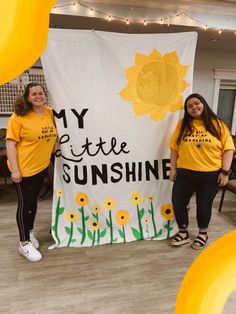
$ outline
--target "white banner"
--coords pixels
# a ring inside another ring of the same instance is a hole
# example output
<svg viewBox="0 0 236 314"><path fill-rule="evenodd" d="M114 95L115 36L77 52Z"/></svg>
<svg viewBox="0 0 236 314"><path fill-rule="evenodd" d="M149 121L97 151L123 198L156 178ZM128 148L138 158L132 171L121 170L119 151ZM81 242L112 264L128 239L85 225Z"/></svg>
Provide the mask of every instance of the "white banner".
<svg viewBox="0 0 236 314"><path fill-rule="evenodd" d="M51 93L52 105L59 134L59 145L56 151L56 155L52 220L52 234L55 240L56 246L90 246L108 243L127 242L146 238L167 239L177 231L171 200L171 184L169 180L170 164L168 142L175 126L182 114L184 98L191 93L194 58L197 36L196 32L165 34L121 34L96 31L58 30L50 30L48 45L42 59L47 85Z"/></svg>

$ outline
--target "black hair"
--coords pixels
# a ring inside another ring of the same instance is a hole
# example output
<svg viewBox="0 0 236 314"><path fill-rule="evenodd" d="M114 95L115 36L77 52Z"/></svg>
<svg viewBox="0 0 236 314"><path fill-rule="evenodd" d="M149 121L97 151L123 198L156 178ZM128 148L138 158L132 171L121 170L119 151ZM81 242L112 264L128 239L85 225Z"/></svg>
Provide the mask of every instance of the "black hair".
<svg viewBox="0 0 236 314"><path fill-rule="evenodd" d="M221 134L221 130L220 123L224 123L224 121L215 114L209 106L207 102L204 97L199 94L195 93L193 93L188 96L185 101L184 106L184 116L180 130L177 140L177 144L180 144L180 142L183 138L192 134L193 132L193 127L192 122L194 118L188 113L187 107L187 103L189 99L193 98L197 98L203 105L202 120L205 127L207 131L213 135L215 137L220 140Z"/></svg>
<svg viewBox="0 0 236 314"><path fill-rule="evenodd" d="M17 98L14 103L14 112L19 116L23 116L27 114L28 112L32 111L32 104L28 99L29 94L30 92L30 88L34 87L35 86L40 86L43 90L46 97L46 91L44 87L40 83L36 83L32 82L33 83L29 83L25 88L23 95Z"/></svg>

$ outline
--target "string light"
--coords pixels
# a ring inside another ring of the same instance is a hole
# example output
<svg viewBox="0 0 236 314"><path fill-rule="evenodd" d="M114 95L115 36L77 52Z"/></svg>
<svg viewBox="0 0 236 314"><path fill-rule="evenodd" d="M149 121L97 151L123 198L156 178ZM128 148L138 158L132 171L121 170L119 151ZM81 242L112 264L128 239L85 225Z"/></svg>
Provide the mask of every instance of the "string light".
<svg viewBox="0 0 236 314"><path fill-rule="evenodd" d="M167 19L167 24L168 28L170 26L170 22L168 17Z"/></svg>
<svg viewBox="0 0 236 314"><path fill-rule="evenodd" d="M72 8L75 10L77 10L77 3L73 2L72 4Z"/></svg>
<svg viewBox="0 0 236 314"><path fill-rule="evenodd" d="M53 8L54 12L59 12L58 9L70 6L75 10L78 9L78 5L88 9L89 11L89 15L93 15L95 12L99 14L104 16L109 22L113 20L114 19L118 20L123 21L128 25L132 22L137 23L141 21L137 19L130 19L118 16L112 15L100 10L92 8L88 6L81 1L79 0L78 0L71 3L61 5L57 5ZM188 13L184 11L185 12L179 12L175 15L157 19L144 19L143 21L143 25L146 26L150 23L154 23L165 24L169 27L171 23L170 20L175 19L180 20L181 16L185 16L191 21L191 25L194 21L200 27L201 27L205 30L209 29L209 25L199 20L192 16ZM218 33L220 34L222 33L222 29L218 29ZM236 35L236 31L234 31L235 37Z"/></svg>

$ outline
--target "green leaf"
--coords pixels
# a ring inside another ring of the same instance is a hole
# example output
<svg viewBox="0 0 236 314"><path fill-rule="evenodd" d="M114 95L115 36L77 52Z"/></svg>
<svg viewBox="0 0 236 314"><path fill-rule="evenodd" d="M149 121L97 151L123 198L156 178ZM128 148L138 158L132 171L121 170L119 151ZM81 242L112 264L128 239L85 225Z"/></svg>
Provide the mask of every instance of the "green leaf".
<svg viewBox="0 0 236 314"><path fill-rule="evenodd" d="M88 221L89 217L90 216L87 216L83 219L86 221Z"/></svg>
<svg viewBox="0 0 236 314"><path fill-rule="evenodd" d="M72 239L70 243L72 243L76 242L76 239Z"/></svg>
<svg viewBox="0 0 236 314"><path fill-rule="evenodd" d="M157 235L156 233L155 237L158 237L162 235L162 229L160 229L158 233L157 231Z"/></svg>
<svg viewBox="0 0 236 314"><path fill-rule="evenodd" d="M104 230L99 233L99 234L101 238L105 236L106 234L106 229L104 229Z"/></svg>
<svg viewBox="0 0 236 314"><path fill-rule="evenodd" d="M144 208L142 208L139 213L140 217L141 220L144 215Z"/></svg>
<svg viewBox="0 0 236 314"><path fill-rule="evenodd" d="M97 220L97 215L96 214L92 213L93 218Z"/></svg>
<svg viewBox="0 0 236 314"><path fill-rule="evenodd" d="M163 226L168 230L172 230L173 229L168 223Z"/></svg>
<svg viewBox="0 0 236 314"><path fill-rule="evenodd" d="M152 210L150 209L148 209L148 213L152 214Z"/></svg>
<svg viewBox="0 0 236 314"><path fill-rule="evenodd" d="M140 240L141 238L141 236L139 231L133 227L131 228L132 230L132 232L134 236L136 239L136 240Z"/></svg>
<svg viewBox="0 0 236 314"><path fill-rule="evenodd" d="M71 228L69 227L65 227L66 233L69 235L71 235Z"/></svg>
<svg viewBox="0 0 236 314"><path fill-rule="evenodd" d="M110 223L108 219L106 219L106 223L109 228L110 228Z"/></svg>
<svg viewBox="0 0 236 314"><path fill-rule="evenodd" d="M113 243L117 241L117 238L114 238L112 242L113 242Z"/></svg>
<svg viewBox="0 0 236 314"><path fill-rule="evenodd" d="M83 229L78 227L77 229L80 234L84 233L83 232Z"/></svg>
<svg viewBox="0 0 236 314"><path fill-rule="evenodd" d="M120 237L124 238L124 235L123 231L119 229L118 231L120 236Z"/></svg>
<svg viewBox="0 0 236 314"><path fill-rule="evenodd" d="M59 207L58 210L58 214L61 215L64 211L64 207Z"/></svg>
<svg viewBox="0 0 236 314"><path fill-rule="evenodd" d="M93 241L93 235L91 231L89 230L87 230L88 235L91 241L92 239Z"/></svg>
<svg viewBox="0 0 236 314"><path fill-rule="evenodd" d="M51 227L52 231L55 231L56 229L56 225L54 225Z"/></svg>
<svg viewBox="0 0 236 314"><path fill-rule="evenodd" d="M81 214L83 211L83 207L82 207L78 209Z"/></svg>

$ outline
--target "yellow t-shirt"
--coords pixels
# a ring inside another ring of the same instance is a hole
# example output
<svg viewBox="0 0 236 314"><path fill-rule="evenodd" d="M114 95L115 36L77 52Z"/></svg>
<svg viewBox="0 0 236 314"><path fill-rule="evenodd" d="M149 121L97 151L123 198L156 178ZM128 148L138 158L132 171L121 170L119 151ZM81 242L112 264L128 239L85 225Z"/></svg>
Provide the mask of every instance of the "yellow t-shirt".
<svg viewBox="0 0 236 314"><path fill-rule="evenodd" d="M50 107L45 107L44 115L38 115L32 111L28 113L24 116L18 116L14 113L10 118L8 123L7 130L6 139L11 139L17 142L16 148L17 150L17 155L18 165L22 176L25 177L32 176L47 168L50 162L51 153L52 153L57 136L57 131L54 124L52 111Z"/></svg>
<svg viewBox="0 0 236 314"><path fill-rule="evenodd" d="M234 145L232 137L227 128L225 124L219 121L221 129L221 139L219 140L206 130L204 126L203 121L194 119L193 122L193 133L181 140L179 145L176 143L179 133L181 125L183 120L179 121L172 135L170 142L170 148L178 151L177 168L181 168L193 170L198 171L216 171L222 168L222 156L224 151L229 150L235 150Z"/></svg>

